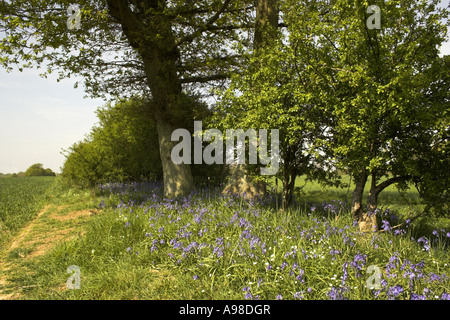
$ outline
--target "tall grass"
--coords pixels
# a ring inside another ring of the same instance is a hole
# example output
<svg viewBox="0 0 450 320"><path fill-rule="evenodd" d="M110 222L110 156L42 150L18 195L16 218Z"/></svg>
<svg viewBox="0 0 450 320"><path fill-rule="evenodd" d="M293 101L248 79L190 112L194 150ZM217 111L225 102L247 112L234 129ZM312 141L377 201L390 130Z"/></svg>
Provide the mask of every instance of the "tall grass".
<svg viewBox="0 0 450 320"><path fill-rule="evenodd" d="M0 178L0 245L8 239L27 222L33 218L42 207L47 198L49 189L55 181L56 177L26 177L22 178Z"/></svg>
<svg viewBox="0 0 450 320"><path fill-rule="evenodd" d="M162 196L161 185L147 183L102 185L99 203L102 213L91 219L83 236L58 246L48 255L32 265L33 273L28 281L37 284L27 291L25 298L52 299L448 299L450 290L448 249L449 231L437 228L429 237L417 238L413 228L389 230L397 218L388 208L379 214L385 230L377 234L360 234L348 213L340 214L346 205L340 200L311 202L287 212L275 211L273 204L261 201L247 202L237 198L221 196L209 191L198 193L179 199L167 199ZM77 265L81 271L81 290L68 290L64 285L69 275L65 271L69 265ZM373 268L381 271L381 278L374 289L369 287Z"/></svg>

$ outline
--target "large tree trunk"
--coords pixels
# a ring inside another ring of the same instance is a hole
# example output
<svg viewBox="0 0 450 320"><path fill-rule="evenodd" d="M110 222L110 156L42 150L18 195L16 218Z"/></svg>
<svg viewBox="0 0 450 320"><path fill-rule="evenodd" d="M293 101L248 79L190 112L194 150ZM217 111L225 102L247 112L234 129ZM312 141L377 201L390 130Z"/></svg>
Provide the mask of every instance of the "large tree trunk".
<svg viewBox="0 0 450 320"><path fill-rule="evenodd" d="M377 194L375 191L376 185L376 181L372 180L372 183L368 199L369 211L365 212L363 210L362 201L364 189L368 177L365 168L356 179L356 185L352 197L352 215L354 220L358 221L358 225L361 232L365 233L375 231L377 226L376 215L371 213L370 211L375 203L375 209L372 210L374 212L376 208L376 201Z"/></svg>
<svg viewBox="0 0 450 320"><path fill-rule="evenodd" d="M143 62L147 83L151 91L152 100L149 106L149 110L154 118L157 126L164 181L165 196L177 196L184 195L193 190L194 184L189 164L182 164L176 165L171 158L171 151L175 143L171 141L172 132L176 129L186 127L186 115L192 112L191 107L183 103L181 83L177 71L176 64L180 57L173 32L171 21L163 14L148 13L144 22L138 12L132 10L128 1L120 0L107 0L108 7L111 14L122 25L122 30L132 47L136 49ZM148 6L149 11L157 12L162 10L162 3L155 1L140 3L144 8Z"/></svg>
<svg viewBox="0 0 450 320"><path fill-rule="evenodd" d="M377 231L377 215L376 217L377 200L379 192L377 188L376 182L376 174L372 172L372 177L371 186L368 197L367 202L367 212L361 213L358 220L360 231L366 233L373 231L373 232Z"/></svg>
<svg viewBox="0 0 450 320"><path fill-rule="evenodd" d="M195 187L189 164L175 164L171 158L171 152L176 142L172 142L171 139L172 132L176 129L162 120L156 121L160 152L160 156L162 164L164 184L164 194L169 197L174 197L186 195L195 189Z"/></svg>
<svg viewBox="0 0 450 320"><path fill-rule="evenodd" d="M361 232L367 232L368 229L370 229L370 218L367 213L363 212L362 200L365 186L367 181L368 176L366 171L364 168L356 178L355 181L356 186L352 194L352 205L351 210L353 219L357 221Z"/></svg>
<svg viewBox="0 0 450 320"><path fill-rule="evenodd" d="M351 210L352 216L354 220L358 220L359 217L361 213L362 207L362 199L365 185L367 181L367 174L365 170L365 169L356 177L355 182L356 186L352 194L352 199Z"/></svg>
<svg viewBox="0 0 450 320"><path fill-rule="evenodd" d="M278 8L278 0L256 0L256 15L254 37L254 50L256 51L261 48L268 45L270 41L276 37L276 33L278 26L279 15Z"/></svg>
<svg viewBox="0 0 450 320"><path fill-rule="evenodd" d="M292 202L295 184L296 176L296 172L295 168L291 168L290 167L291 171L285 170L284 175L283 185L282 206L282 210L287 210Z"/></svg>
<svg viewBox="0 0 450 320"><path fill-rule="evenodd" d="M362 223L360 223L360 231L363 232L377 231L378 228L376 211L377 207L378 196L384 189L392 184L408 180L412 177L408 175L393 177L386 180L377 185L376 173L372 173L372 179L371 186L367 201L368 211L361 216Z"/></svg>
<svg viewBox="0 0 450 320"><path fill-rule="evenodd" d="M159 144L163 172L164 184L164 194L169 197L173 197L186 195L194 190L194 182L190 168L190 164L175 164L170 156L173 148L178 142L171 142L171 137L174 130L181 128L187 129L188 124L186 122L187 114L192 112L192 107L183 104L182 92L175 66L175 61L167 58L164 60L155 53L152 63L146 64L146 70L148 75L150 87L152 90L152 94Z"/></svg>

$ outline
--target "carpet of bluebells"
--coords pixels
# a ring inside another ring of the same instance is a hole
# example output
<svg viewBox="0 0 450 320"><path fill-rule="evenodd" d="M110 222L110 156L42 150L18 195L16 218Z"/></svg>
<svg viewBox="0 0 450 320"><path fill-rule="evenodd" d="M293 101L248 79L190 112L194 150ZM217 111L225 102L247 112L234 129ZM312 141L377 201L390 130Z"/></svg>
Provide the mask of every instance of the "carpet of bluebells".
<svg viewBox="0 0 450 320"><path fill-rule="evenodd" d="M221 195L211 190L202 190L183 198L168 199L163 196L160 183L108 184L100 186L101 201L99 205L106 213L115 216L116 230L115 234L121 254L128 255L135 260L136 265L149 264L169 269L176 276L184 278L184 291L191 290L188 295L193 299L373 299L450 300L450 261L448 251L450 232L446 230L435 230L432 235L415 238L412 229L408 224L402 229L394 227L400 219L387 209L378 212L382 232L374 234L359 234L357 223L353 222L345 203L338 201L305 204L287 212L276 210L273 205L274 198L268 196L261 200L246 201L236 197Z"/></svg>

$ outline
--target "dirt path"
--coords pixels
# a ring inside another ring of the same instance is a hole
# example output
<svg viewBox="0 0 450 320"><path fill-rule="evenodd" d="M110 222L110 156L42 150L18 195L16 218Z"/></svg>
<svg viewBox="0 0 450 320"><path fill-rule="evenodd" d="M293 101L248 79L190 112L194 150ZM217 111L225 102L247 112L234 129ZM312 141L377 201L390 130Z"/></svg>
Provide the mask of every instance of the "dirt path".
<svg viewBox="0 0 450 320"><path fill-rule="evenodd" d="M86 222L87 218L97 213L98 209L78 210L72 210L70 205L57 206L53 204L47 204L37 215L32 221L31 221L0 250L0 300L17 299L21 299L23 289L35 286L34 284L23 286L17 286L11 279L12 275L22 272L31 272L24 267L23 262L32 259L37 259L51 250L58 243L83 234L82 226Z"/></svg>

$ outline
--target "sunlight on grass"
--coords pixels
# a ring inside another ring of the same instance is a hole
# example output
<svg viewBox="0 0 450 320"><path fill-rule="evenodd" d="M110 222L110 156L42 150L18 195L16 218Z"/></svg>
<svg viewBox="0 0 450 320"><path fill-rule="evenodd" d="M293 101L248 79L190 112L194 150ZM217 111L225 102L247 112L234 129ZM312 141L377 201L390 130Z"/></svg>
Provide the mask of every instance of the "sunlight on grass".
<svg viewBox="0 0 450 320"><path fill-rule="evenodd" d="M161 185L153 183L134 183L128 184L111 184L102 186L97 201L101 214L90 217L83 235L54 247L47 255L30 263L33 273L26 280L38 286L28 288L23 298L36 299L449 299L449 280L448 249L450 233L440 227L426 236L419 236L415 227L389 230L386 223L391 226L403 218L386 208L379 217L386 222L384 231L376 234L360 234L348 213L348 208L344 207L345 214L336 219L337 214L344 204L341 200L315 202L311 200L287 212L276 212L270 198L260 201L244 202L240 199L214 195L212 192L195 194L181 199L167 199L162 196ZM81 290L69 290L64 286L68 276L66 270L69 265L78 265L81 271ZM368 266L377 266L381 272L380 287L373 289L367 288Z"/></svg>

